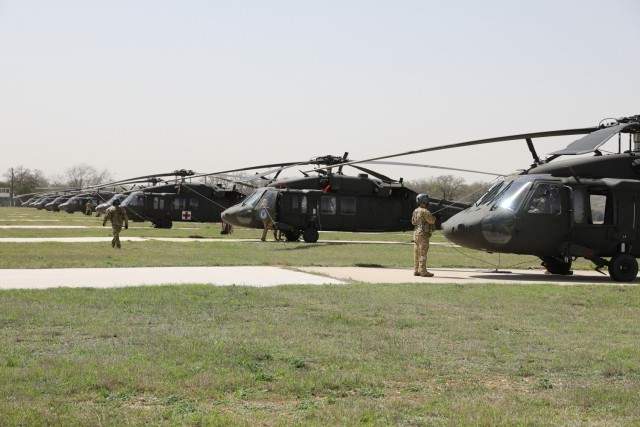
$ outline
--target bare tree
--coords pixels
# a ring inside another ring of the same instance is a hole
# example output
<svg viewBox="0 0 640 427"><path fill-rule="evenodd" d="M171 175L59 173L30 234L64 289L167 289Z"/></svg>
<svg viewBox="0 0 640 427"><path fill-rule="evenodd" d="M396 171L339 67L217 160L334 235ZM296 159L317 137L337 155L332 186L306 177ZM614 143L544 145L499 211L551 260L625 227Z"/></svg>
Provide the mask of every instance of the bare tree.
<svg viewBox="0 0 640 427"><path fill-rule="evenodd" d="M478 198L491 184L483 182L475 182L471 184L466 184L464 178L456 177L452 175L444 175L413 181L409 181L405 183L406 186L419 193L425 193L436 198L440 198L453 201L453 200L470 202Z"/></svg>
<svg viewBox="0 0 640 427"><path fill-rule="evenodd" d="M78 188L105 183L112 180L111 174L105 169L99 172L95 167L85 164L77 164L65 170L65 175L67 179L66 185L70 187Z"/></svg>
<svg viewBox="0 0 640 427"><path fill-rule="evenodd" d="M11 185L12 182L13 191L16 195L23 194L33 193L40 189L44 188L48 186L48 181L44 176L43 172L37 169L31 170L22 166L8 168L4 175Z"/></svg>

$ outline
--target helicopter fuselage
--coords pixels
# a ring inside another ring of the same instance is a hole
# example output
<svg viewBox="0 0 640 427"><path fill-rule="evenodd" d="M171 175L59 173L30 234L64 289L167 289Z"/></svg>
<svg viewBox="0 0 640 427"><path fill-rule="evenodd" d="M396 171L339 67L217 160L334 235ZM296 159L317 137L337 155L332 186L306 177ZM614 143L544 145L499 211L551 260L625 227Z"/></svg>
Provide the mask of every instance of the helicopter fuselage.
<svg viewBox="0 0 640 427"><path fill-rule="evenodd" d="M135 221L151 221L158 228L171 228L173 221L219 222L221 212L236 203L244 197L238 190L221 187L213 187L203 184L180 183L155 187L149 190L135 191L130 194L122 201L121 206L126 209L130 220Z"/></svg>
<svg viewBox="0 0 640 427"><path fill-rule="evenodd" d="M494 252L535 255L557 267L563 263L565 268L550 268L567 272L573 257L585 257L600 266L609 265L602 257L616 257L623 254L635 257L640 256L640 245L636 245L640 238L640 158L633 153L620 154L577 159L538 166L520 175L510 177L495 185L475 203L465 210L455 215L443 224L443 232L449 240L462 246L489 252Z"/></svg>
<svg viewBox="0 0 640 427"><path fill-rule="evenodd" d="M288 240L297 240L301 234L306 242L315 242L318 238L318 231L404 231L412 229L411 214L415 206L415 192L405 187L400 183L391 183L369 178L366 174L351 176L334 174L326 176L316 176L277 181L269 186L257 189L241 203L223 211L222 220L233 225L250 228L263 228L265 221L270 220L276 228L282 230Z"/></svg>

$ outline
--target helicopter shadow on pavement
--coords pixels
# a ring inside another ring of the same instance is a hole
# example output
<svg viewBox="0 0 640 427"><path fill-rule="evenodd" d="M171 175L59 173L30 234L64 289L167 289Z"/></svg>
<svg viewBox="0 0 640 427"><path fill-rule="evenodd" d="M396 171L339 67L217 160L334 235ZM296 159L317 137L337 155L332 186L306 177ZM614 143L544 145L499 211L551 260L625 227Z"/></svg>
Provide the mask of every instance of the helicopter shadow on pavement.
<svg viewBox="0 0 640 427"><path fill-rule="evenodd" d="M353 244L353 242L349 242L345 241L346 242L320 242L311 244L307 243L298 242L299 244L292 247L284 248L287 250L306 250L316 248L322 246L341 246ZM295 242L272 242L275 243L297 243Z"/></svg>
<svg viewBox="0 0 640 427"><path fill-rule="evenodd" d="M640 283L638 279L631 282L618 282L613 280L607 275L600 274L594 271L583 271L575 272L571 275L546 274L543 272L532 273L519 271L513 272L508 271L502 272L492 270L484 272L476 272L468 276L476 280L486 280L492 282L511 282L546 283L550 283L572 285L582 284L586 285L590 284L607 285L636 285Z"/></svg>

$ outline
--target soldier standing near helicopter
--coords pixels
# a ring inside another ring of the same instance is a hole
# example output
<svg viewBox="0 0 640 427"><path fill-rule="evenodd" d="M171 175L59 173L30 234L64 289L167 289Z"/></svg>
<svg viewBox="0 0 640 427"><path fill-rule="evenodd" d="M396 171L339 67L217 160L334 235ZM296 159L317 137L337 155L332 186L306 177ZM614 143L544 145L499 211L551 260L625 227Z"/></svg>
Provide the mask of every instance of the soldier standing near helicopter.
<svg viewBox="0 0 640 427"><path fill-rule="evenodd" d="M128 230L128 218L125 209L121 208L119 199L114 199L112 206L107 209L102 225L105 226L108 219L112 224L113 239L112 240L112 247L122 248L120 242L119 235L122 229L124 222L124 228Z"/></svg>
<svg viewBox="0 0 640 427"><path fill-rule="evenodd" d="M428 209L429 198L427 194L417 194L416 201L418 206L414 211L412 215L412 223L415 227L414 234L414 276L431 277L435 275L426 270L427 259L427 255L429 248L429 240L433 231L435 230L435 218Z"/></svg>

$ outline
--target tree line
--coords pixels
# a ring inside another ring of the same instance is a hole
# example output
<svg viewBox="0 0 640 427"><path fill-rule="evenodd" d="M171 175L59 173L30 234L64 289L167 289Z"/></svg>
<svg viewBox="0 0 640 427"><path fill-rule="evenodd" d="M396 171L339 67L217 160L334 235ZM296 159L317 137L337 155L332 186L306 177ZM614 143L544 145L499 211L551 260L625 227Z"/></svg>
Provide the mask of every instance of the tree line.
<svg viewBox="0 0 640 427"><path fill-rule="evenodd" d="M0 187L10 189L13 195L29 194L54 189L79 188L105 183L113 180L111 173L105 169L99 170L92 166L85 164L79 164L66 169L62 176L55 176L48 179L40 169L30 169L21 165L9 168L3 175L3 179L0 183Z"/></svg>
<svg viewBox="0 0 640 427"><path fill-rule="evenodd" d="M493 182L478 181L467 184L463 178L450 175L442 175L423 179L409 181L405 181L405 186L419 193L426 193L431 197L453 201L457 201L465 203L470 203L476 200L489 189Z"/></svg>

